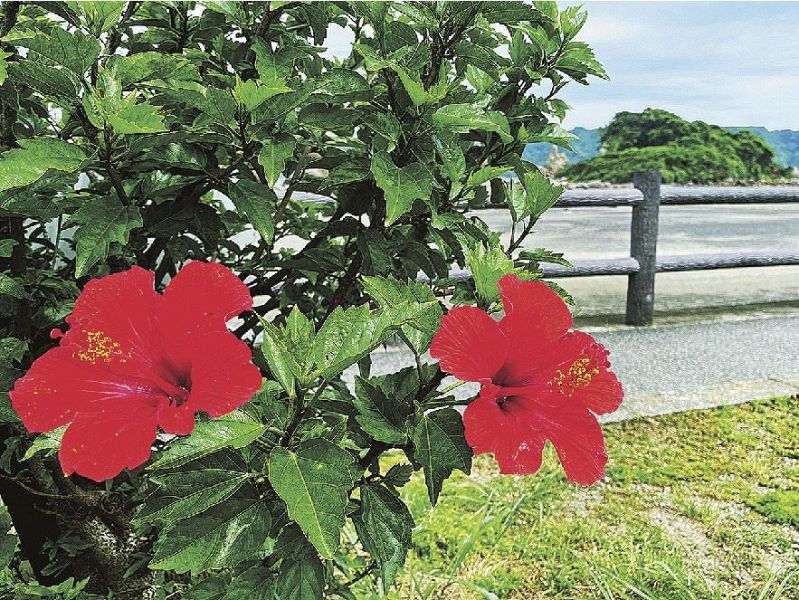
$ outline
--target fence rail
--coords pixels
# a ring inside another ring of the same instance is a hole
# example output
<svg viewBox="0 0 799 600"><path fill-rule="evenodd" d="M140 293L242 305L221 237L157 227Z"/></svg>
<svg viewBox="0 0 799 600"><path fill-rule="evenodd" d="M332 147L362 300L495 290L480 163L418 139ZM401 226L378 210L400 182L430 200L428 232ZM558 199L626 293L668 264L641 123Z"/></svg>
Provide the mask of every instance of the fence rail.
<svg viewBox="0 0 799 600"><path fill-rule="evenodd" d="M799 187L783 186L743 187L698 187L680 188L662 185L659 171L647 171L634 174L633 188L609 189L568 189L556 203L555 208L579 208L632 206L630 256L618 259L574 261L574 269L556 265L544 265L543 270L546 277L574 277L620 275L628 275L626 323L638 326L652 324L655 299L655 277L656 273L732 268L789 265L799 265L799 252L786 254L712 254L697 256L681 256L657 257L657 248L659 209L661 205L771 204L780 203L799 203ZM469 277L467 272L458 272L455 277Z"/></svg>

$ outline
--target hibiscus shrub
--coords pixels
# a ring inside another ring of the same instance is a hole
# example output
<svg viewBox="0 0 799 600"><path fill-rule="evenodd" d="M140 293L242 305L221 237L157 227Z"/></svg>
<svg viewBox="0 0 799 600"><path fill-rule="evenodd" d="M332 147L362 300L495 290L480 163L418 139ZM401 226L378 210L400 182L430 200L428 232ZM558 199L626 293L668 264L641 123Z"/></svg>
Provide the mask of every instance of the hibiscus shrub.
<svg viewBox="0 0 799 600"><path fill-rule="evenodd" d="M539 279L541 262L562 260L554 252L521 250L532 226L561 192L520 156L526 142L568 143L569 136L557 125L568 106L556 96L567 82L606 76L587 45L574 39L586 19L580 8L516 2L269 2L0 2L0 268L0 426L4 443L0 464L0 591L19 597L315 598L391 587L411 545L412 517L397 491L421 469L433 504L453 470L469 473L473 452L492 452L505 473L535 473L546 439L554 444L569 480L588 484L602 477L606 456L595 414L614 410L622 396L603 349L586 334L568 331L572 317L559 295ZM415 365L392 373L372 374L370 354L385 343L404 344ZM473 209L505 206L515 227L505 244ZM483 385L462 418L446 375ZM353 46L331 53L324 45L338 38ZM470 270L472 278L450 277L454 266ZM512 170L520 183L501 178ZM502 321L489 316L505 307Z"/></svg>

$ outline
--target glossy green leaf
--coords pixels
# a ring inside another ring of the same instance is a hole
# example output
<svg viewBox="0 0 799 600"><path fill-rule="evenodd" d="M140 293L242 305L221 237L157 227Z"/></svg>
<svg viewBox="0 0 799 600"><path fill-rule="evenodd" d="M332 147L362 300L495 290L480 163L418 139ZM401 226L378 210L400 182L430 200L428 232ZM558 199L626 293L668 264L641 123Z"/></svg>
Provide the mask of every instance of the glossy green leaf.
<svg viewBox="0 0 799 600"><path fill-rule="evenodd" d="M404 445L408 440L407 422L410 415L410 406L404 406L394 398L373 385L367 380L356 376L355 383L355 390L356 394L353 402L358 413L355 418L361 428L375 440L398 445Z"/></svg>
<svg viewBox="0 0 799 600"><path fill-rule="evenodd" d="M443 481L448 478L454 469L458 469L467 474L470 472L472 452L464 438L462 417L455 409L446 408L422 415L415 429L413 439L415 460L423 466L430 502L435 504L441 491Z"/></svg>
<svg viewBox="0 0 799 600"><path fill-rule="evenodd" d="M499 298L498 282L500 278L514 270L514 261L499 247L486 248L483 244L478 244L466 254L467 264L472 274L478 296L488 305Z"/></svg>
<svg viewBox="0 0 799 600"><path fill-rule="evenodd" d="M268 245L274 241L275 227L273 215L277 201L277 197L271 188L251 180L242 179L236 182L231 182L228 186L229 197L234 204L238 213L247 218L253 227Z"/></svg>
<svg viewBox="0 0 799 600"><path fill-rule="evenodd" d="M172 570L178 573L190 572L194 575L206 570L233 566L254 556L268 536L271 523L271 516L266 506L257 495L249 496L236 496L228 499L193 517L178 521L163 531L154 547L154 555L149 568L160 570Z"/></svg>
<svg viewBox="0 0 799 600"><path fill-rule="evenodd" d="M471 104L450 104L440 108L431 116L433 123L444 129L459 133L475 130L482 130L497 133L505 144L513 140L507 121L501 119L501 113L487 113L479 107Z"/></svg>
<svg viewBox="0 0 799 600"><path fill-rule="evenodd" d="M374 176L378 186L383 190L386 204L386 225L390 225L411 209L414 200L418 199L427 200L431 196L433 182L430 173L420 163L413 163L401 168L397 167L386 152L381 152L372 156L371 171Z"/></svg>
<svg viewBox="0 0 799 600"><path fill-rule="evenodd" d="M152 464L148 468L149 470L168 469L173 469L226 447L241 448L249 444L263 433L266 427L246 413L239 411L234 412L219 419L198 422L190 436L178 438L171 443L166 451Z"/></svg>
<svg viewBox="0 0 799 600"><path fill-rule="evenodd" d="M86 159L86 154L80 146L59 140L43 138L23 139L17 141L21 147L12 149L5 152L0 157L0 191L31 184L39 179L50 169L66 172L74 172L78 170Z"/></svg>
<svg viewBox="0 0 799 600"><path fill-rule="evenodd" d="M264 169L267 181L270 186L274 186L277 182L279 178L284 172L286 166L286 162L293 154L296 143L295 139L289 135L281 134L272 139L264 141L262 148L258 156L258 161Z"/></svg>
<svg viewBox="0 0 799 600"><path fill-rule="evenodd" d="M309 540L323 557L332 559L339 544L340 533L344 524L348 497L357 476L352 455L335 444L320 438L305 441L293 450L277 447L272 450L269 459L269 479L275 491L286 503L290 518L296 522Z"/></svg>
<svg viewBox="0 0 799 600"><path fill-rule="evenodd" d="M93 198L85 203L70 217L69 222L81 225L75 232L76 248L76 256L75 277L79 278L88 273L90 269L108 256L110 243L127 244L131 230L144 225L138 207L122 205L115 197Z"/></svg>
<svg viewBox="0 0 799 600"><path fill-rule="evenodd" d="M406 555L412 544L411 536L414 525L414 521L407 507L395 492L381 485L371 483L361 487L361 507L354 520L357 533L364 547L378 566L384 593L388 591L395 578L397 573L404 563Z"/></svg>

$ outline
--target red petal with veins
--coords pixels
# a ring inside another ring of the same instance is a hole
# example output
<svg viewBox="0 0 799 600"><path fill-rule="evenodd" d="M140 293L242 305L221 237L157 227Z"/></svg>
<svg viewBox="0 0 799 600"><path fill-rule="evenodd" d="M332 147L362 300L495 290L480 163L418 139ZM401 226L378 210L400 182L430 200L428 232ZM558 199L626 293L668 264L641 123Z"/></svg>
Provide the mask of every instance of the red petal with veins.
<svg viewBox="0 0 799 600"><path fill-rule="evenodd" d="M99 482L112 478L126 468L130 469L138 467L148 460L156 433L156 422L155 411L146 401L128 399L122 404L107 404L94 410L80 413L65 431L59 452L59 459L65 475L75 473Z"/></svg>
<svg viewBox="0 0 799 600"><path fill-rule="evenodd" d="M430 350L431 356L439 360L443 370L465 381L478 381L482 379L491 378L498 372L504 363L508 350L506 340L496 321L483 311L475 307L462 306L454 308L442 317L440 326L431 343Z"/></svg>
<svg viewBox="0 0 799 600"><path fill-rule="evenodd" d="M260 387L262 382L260 371L251 361L251 353L249 347L230 333L210 333L194 339L195 347L191 373L192 387L187 403L196 411L203 411L214 417L219 417L240 407L250 400Z"/></svg>

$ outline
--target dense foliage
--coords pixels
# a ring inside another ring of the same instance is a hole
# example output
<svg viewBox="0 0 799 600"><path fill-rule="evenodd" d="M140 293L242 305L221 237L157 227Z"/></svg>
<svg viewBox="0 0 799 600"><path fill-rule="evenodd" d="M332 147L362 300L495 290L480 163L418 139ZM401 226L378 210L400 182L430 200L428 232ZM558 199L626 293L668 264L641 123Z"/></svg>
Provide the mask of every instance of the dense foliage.
<svg viewBox="0 0 799 600"><path fill-rule="evenodd" d="M717 126L698 121L689 122L669 112L657 109L647 109L640 113L621 112L617 114L608 126L602 131L601 142L602 154L571 166L561 174L574 181L600 180L616 183L628 183L636 171L655 169L660 170L664 182L683 183L708 183L732 180L765 180L788 174L788 170L774 162L774 151L758 136L745 130L736 133Z"/></svg>
<svg viewBox="0 0 799 600"><path fill-rule="evenodd" d="M320 598L324 593L348 596L355 581L390 587L408 552L413 519L397 493L415 470L423 469L433 504L453 469L469 472L472 455L440 369L422 358L444 310L443 297L491 310L497 303L497 279L514 270L526 278L539 278L538 261L559 259L549 252L517 252L537 219L561 192L519 157L527 142L564 143L569 137L557 124L568 107L555 96L567 82L606 76L587 45L574 40L586 18L580 8L516 2L274 2L95 2L1 3L0 8L0 229L0 383L3 391L53 344L48 332L62 323L87 280L138 265L153 271L159 290L189 259L214 260L233 268L256 299L256 308L242 316L234 333L252 345L265 382L250 404L222 419L199 419L190 437L158 438L151 463L99 485L77 476L64 478L55 457L61 431L34 437L25 432L2 393L0 494L12 518L1 518L0 587L10 595L55 597ZM370 353L390 338L400 339L417 357L415 366L380 376L371 373ZM508 203L515 234L506 247L470 209L489 203ZM330 28L342 28L354 42L351 53L339 60L323 50ZM453 264L472 269L474 280L456 282L447 277ZM378 459L391 448L403 454L389 470ZM512 168L524 186L509 187L499 176ZM355 373L354 394L341 376ZM420 270L430 283L416 283Z"/></svg>

